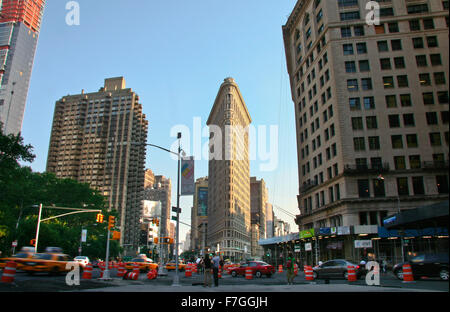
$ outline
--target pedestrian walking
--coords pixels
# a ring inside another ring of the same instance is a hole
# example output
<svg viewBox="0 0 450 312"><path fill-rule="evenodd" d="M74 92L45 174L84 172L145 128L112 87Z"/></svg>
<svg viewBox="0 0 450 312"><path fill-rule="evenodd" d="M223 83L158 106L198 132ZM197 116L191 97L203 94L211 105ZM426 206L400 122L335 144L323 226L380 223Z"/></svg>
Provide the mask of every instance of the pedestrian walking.
<svg viewBox="0 0 450 312"><path fill-rule="evenodd" d="M204 273L204 287L210 287L211 283L211 268L212 264L208 254L206 254L203 261Z"/></svg>
<svg viewBox="0 0 450 312"><path fill-rule="evenodd" d="M295 259L292 253L289 253L286 264L287 278L288 285L293 285L293 281L295 277L294 269Z"/></svg>
<svg viewBox="0 0 450 312"><path fill-rule="evenodd" d="M219 282L218 273L221 259L218 253L216 253L215 258L214 256L212 260L213 264L213 269L214 283L215 287L217 287L219 286Z"/></svg>

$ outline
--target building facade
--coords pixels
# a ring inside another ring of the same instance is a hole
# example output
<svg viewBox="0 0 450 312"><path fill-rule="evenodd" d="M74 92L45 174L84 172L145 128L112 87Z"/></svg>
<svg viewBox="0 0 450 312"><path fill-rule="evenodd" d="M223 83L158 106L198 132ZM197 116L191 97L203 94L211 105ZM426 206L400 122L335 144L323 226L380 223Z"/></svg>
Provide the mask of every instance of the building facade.
<svg viewBox="0 0 450 312"><path fill-rule="evenodd" d="M266 206L266 214L265 212L266 220L266 237L264 238L270 238L274 236L274 217L273 206L271 203L267 203Z"/></svg>
<svg viewBox="0 0 450 312"><path fill-rule="evenodd" d="M195 192L193 198L193 206L191 212L191 220L190 243L190 249L193 249L200 254L204 252L198 252L203 251L209 247L207 240L208 218L208 177L204 177L196 180L195 185Z"/></svg>
<svg viewBox="0 0 450 312"><path fill-rule="evenodd" d="M3 125L5 134L18 134L21 130L34 59L45 4L45 0L24 1L16 0L4 0L0 2L0 121Z"/></svg>
<svg viewBox="0 0 450 312"><path fill-rule="evenodd" d="M264 239L266 236L266 212L268 197L268 191L266 187L264 179L259 180L255 177L250 177L251 203L251 219L252 229L251 252L251 257L262 257L263 253L263 249L258 243L259 239Z"/></svg>
<svg viewBox="0 0 450 312"><path fill-rule="evenodd" d="M160 225L161 237L166 237L169 235L170 227L171 198L171 180L162 175L154 176L154 184L144 189L144 199L152 201L159 201L161 204ZM146 175L149 175L148 171Z"/></svg>
<svg viewBox="0 0 450 312"><path fill-rule="evenodd" d="M145 146L132 144L130 142L146 143L148 127L148 123L137 94L130 89L125 88L125 81L123 77L106 79L104 86L99 92L64 96L56 102L53 121L47 164L47 171L55 173L58 178L69 178L77 180L82 183L87 183L106 197L109 209L118 211L120 221L115 223L120 225L121 235L120 245L125 247L125 253L133 255L137 250L140 239L140 220L142 212L142 206L144 186L144 169L146 153Z"/></svg>
<svg viewBox="0 0 450 312"><path fill-rule="evenodd" d="M145 177L144 188L150 188L154 187L155 181L155 177L153 171L151 169L147 169L145 172Z"/></svg>
<svg viewBox="0 0 450 312"><path fill-rule="evenodd" d="M210 133L210 156L208 172L208 229L207 240L213 250L219 251L227 258L236 261L250 257L251 234L250 193L249 133L245 131L251 123L251 118L248 111L238 86L233 78L227 78L220 87L207 123Z"/></svg>
<svg viewBox="0 0 450 312"><path fill-rule="evenodd" d="M449 107L448 88L448 1L380 1L380 25L368 25L365 20L367 13L365 0L299 0L283 29L288 72L295 109L299 180L298 206L300 211L296 221L300 231L313 228L370 225L381 225L384 218L399 211L435 203L448 198Z"/></svg>

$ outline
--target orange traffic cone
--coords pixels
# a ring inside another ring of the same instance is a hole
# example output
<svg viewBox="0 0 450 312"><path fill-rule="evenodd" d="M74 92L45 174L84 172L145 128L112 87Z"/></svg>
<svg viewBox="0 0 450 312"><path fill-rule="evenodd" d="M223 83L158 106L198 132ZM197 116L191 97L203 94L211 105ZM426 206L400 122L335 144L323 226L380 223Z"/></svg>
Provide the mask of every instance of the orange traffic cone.
<svg viewBox="0 0 450 312"><path fill-rule="evenodd" d="M312 266L305 265L304 267L305 279L308 281L314 281L313 271Z"/></svg>
<svg viewBox="0 0 450 312"><path fill-rule="evenodd" d="M245 271L245 279L249 280L253 279L253 274L252 269L248 268Z"/></svg>
<svg viewBox="0 0 450 312"><path fill-rule="evenodd" d="M82 279L92 279L92 269L93 271L92 264L90 263L88 263L85 268L83 272Z"/></svg>
<svg viewBox="0 0 450 312"><path fill-rule="evenodd" d="M7 263L3 271L2 277L1 281L5 283L13 283L15 278L16 271L17 265L18 264L13 261L11 261Z"/></svg>
<svg viewBox="0 0 450 312"><path fill-rule="evenodd" d="M191 265L189 264L187 264L185 268L185 277L191 277L192 275L191 269Z"/></svg>
<svg viewBox="0 0 450 312"><path fill-rule="evenodd" d="M279 266L278 273L282 273L283 271L283 266L280 264Z"/></svg>
<svg viewBox="0 0 450 312"><path fill-rule="evenodd" d="M407 264L404 264L402 268L403 270L403 283L413 283L414 281L414 279L412 271L411 265Z"/></svg>
<svg viewBox="0 0 450 312"><path fill-rule="evenodd" d="M348 280L349 282L353 282L357 281L357 278L355 268L353 265L348 265L347 270Z"/></svg>

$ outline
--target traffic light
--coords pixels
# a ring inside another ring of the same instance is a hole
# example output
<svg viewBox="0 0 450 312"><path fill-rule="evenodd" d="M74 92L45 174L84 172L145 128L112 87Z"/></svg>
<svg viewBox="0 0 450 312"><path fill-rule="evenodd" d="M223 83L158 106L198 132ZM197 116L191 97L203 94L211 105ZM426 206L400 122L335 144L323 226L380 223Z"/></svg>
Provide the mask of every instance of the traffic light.
<svg viewBox="0 0 450 312"><path fill-rule="evenodd" d="M159 226L159 219L156 219L156 225Z"/></svg>
<svg viewBox="0 0 450 312"><path fill-rule="evenodd" d="M113 216L109 216L108 223L108 229L110 229L114 227L115 225L115 217Z"/></svg>
<svg viewBox="0 0 450 312"><path fill-rule="evenodd" d="M112 240L120 240L121 234L121 233L117 231L113 231L112 236Z"/></svg>
<svg viewBox="0 0 450 312"><path fill-rule="evenodd" d="M158 244L158 238L156 238L158 237L154 238L154 243L157 244Z"/></svg>
<svg viewBox="0 0 450 312"><path fill-rule="evenodd" d="M34 247L35 247L36 243L36 239L32 239L31 241L30 239L30 245Z"/></svg>
<svg viewBox="0 0 450 312"><path fill-rule="evenodd" d="M98 214L97 215L96 222L99 223L103 223L104 216L100 213Z"/></svg>

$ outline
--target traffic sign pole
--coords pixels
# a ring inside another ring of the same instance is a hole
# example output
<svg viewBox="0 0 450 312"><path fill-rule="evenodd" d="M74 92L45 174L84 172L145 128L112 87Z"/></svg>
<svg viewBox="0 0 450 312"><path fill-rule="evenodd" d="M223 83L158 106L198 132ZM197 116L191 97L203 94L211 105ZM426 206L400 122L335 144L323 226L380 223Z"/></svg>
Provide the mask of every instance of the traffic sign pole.
<svg viewBox="0 0 450 312"><path fill-rule="evenodd" d="M109 254L110 236L110 230L108 227L107 242L106 252L105 265L105 269L103 274L103 278L100 279L104 280L108 280L110 279L109 264Z"/></svg>

